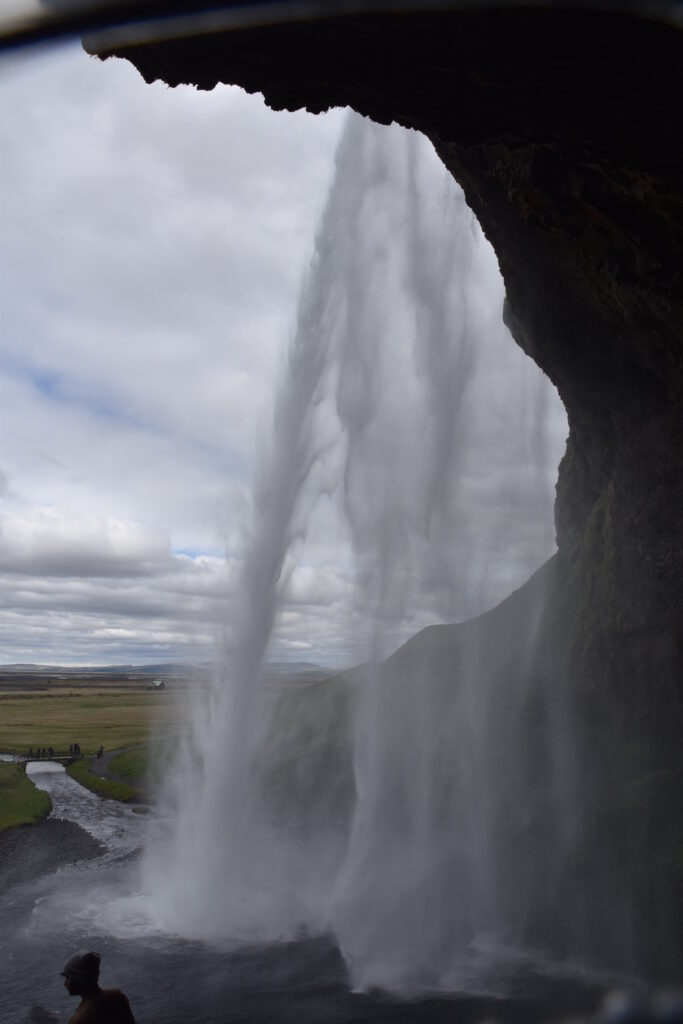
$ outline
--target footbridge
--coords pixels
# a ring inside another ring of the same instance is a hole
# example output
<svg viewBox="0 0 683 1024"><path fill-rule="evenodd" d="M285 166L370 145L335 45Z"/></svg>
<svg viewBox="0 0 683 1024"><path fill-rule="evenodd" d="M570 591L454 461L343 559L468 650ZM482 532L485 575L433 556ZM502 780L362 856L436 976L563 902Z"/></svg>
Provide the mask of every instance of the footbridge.
<svg viewBox="0 0 683 1024"><path fill-rule="evenodd" d="M12 763L17 764L25 765L31 762L57 762L63 764L69 764L82 758L88 755L81 752L49 750L24 753L13 756Z"/></svg>

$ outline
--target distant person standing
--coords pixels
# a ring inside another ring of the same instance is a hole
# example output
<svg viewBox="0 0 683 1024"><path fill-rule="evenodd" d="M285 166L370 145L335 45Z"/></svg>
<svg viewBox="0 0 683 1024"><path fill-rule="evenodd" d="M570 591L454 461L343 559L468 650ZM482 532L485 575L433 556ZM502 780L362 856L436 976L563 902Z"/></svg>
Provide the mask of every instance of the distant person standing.
<svg viewBox="0 0 683 1024"><path fill-rule="evenodd" d="M64 985L71 996L81 995L81 1002L67 1024L136 1024L129 1003L124 993L117 989L101 989L98 983L100 967L100 957L98 953L85 951L74 954L67 962L61 973L65 977Z"/></svg>

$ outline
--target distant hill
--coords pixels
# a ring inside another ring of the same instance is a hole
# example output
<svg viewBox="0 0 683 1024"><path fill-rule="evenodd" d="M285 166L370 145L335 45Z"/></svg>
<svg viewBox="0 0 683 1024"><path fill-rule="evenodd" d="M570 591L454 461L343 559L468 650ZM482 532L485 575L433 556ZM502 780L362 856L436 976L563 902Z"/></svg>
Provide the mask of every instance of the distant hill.
<svg viewBox="0 0 683 1024"><path fill-rule="evenodd" d="M170 662L169 663L112 665L88 666L50 665L27 663L16 663L0 665L0 680L48 678L91 679L151 678L184 679L195 677L209 677L215 666L210 663L197 663ZM266 665L266 671L269 676L277 678L323 678L331 674L331 670L318 664L306 662L273 662Z"/></svg>
<svg viewBox="0 0 683 1024"><path fill-rule="evenodd" d="M208 666L195 665L180 663L170 663L135 665L72 666L23 663L0 665L0 677L39 676L66 676L73 678L111 676L119 677L128 675L143 676L186 676L200 671L208 671Z"/></svg>

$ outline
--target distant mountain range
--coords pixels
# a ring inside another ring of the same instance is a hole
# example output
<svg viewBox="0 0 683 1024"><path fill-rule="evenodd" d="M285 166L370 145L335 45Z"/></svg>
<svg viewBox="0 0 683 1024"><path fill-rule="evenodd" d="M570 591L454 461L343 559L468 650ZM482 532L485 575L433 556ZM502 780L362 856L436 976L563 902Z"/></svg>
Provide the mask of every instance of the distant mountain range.
<svg viewBox="0 0 683 1024"><path fill-rule="evenodd" d="M189 672L209 670L210 666L194 665L179 663L169 663L136 665L72 666L21 663L0 665L0 676L34 675L68 675L72 677L111 675L123 675L132 674L145 676L176 675L185 675Z"/></svg>
<svg viewBox="0 0 683 1024"><path fill-rule="evenodd" d="M18 663L0 665L0 677L39 676L67 676L71 678L123 676L148 677L183 678L193 675L210 673L214 666L210 663L191 663L173 662L171 663L87 666L73 666ZM278 675L325 675L330 673L329 669L320 665L306 662L273 662L266 665L267 672Z"/></svg>

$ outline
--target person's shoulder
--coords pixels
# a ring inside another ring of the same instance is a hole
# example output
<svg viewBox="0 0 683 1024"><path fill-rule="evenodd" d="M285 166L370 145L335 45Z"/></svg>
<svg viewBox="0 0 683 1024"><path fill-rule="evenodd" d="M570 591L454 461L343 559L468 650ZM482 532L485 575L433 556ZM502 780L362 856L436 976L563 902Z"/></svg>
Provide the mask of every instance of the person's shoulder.
<svg viewBox="0 0 683 1024"><path fill-rule="evenodd" d="M119 989L102 989L101 993L104 1003L106 1003L108 1009L120 1015L117 1019L117 1024L120 1019L121 1024L134 1024L134 1020L127 996Z"/></svg>
<svg viewBox="0 0 683 1024"><path fill-rule="evenodd" d="M134 1024L134 1020L128 999L120 989L101 989L98 994L84 1001L78 1008L70 1020L68 1024Z"/></svg>
<svg viewBox="0 0 683 1024"><path fill-rule="evenodd" d="M93 1009L91 1000L81 1002L69 1020L67 1024L92 1024L93 1020L97 1020L93 1016L92 1011Z"/></svg>
<svg viewBox="0 0 683 1024"><path fill-rule="evenodd" d="M91 1024L93 1017L92 1013L93 1009L93 999L84 999L79 1005L69 1020L67 1024Z"/></svg>

